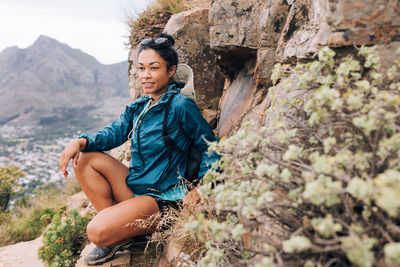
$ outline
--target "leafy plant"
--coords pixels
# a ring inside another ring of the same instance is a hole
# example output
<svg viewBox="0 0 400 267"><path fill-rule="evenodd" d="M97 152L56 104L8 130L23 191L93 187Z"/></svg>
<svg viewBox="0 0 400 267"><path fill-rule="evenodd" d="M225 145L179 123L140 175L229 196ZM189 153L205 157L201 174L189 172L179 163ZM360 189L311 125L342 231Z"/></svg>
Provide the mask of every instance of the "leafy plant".
<svg viewBox="0 0 400 267"><path fill-rule="evenodd" d="M50 266L74 266L77 258L75 257L81 253L80 252L86 240L85 230L90 218L85 217L81 217L77 210L72 210L69 212L65 213L65 208L62 208L53 218L51 223L43 234L43 246L39 248L38 254L40 259L47 263Z"/></svg>
<svg viewBox="0 0 400 267"><path fill-rule="evenodd" d="M4 211L7 209L10 198L16 189L17 185L17 179L25 176L25 172L24 174L18 167L14 166L7 166L3 167L0 167L0 209Z"/></svg>
<svg viewBox="0 0 400 267"><path fill-rule="evenodd" d="M9 213L4 213L2 214L4 222L2 224L0 232L3 234L0 239L0 245L6 245L22 241L31 240L41 235L43 229L49 224L55 212L55 210L51 208L45 208L43 209L36 209L26 217L15 217Z"/></svg>
<svg viewBox="0 0 400 267"><path fill-rule="evenodd" d="M35 191L33 196L26 195L26 196L16 199L13 210L0 212L0 247L22 241L32 240L40 236L44 228L51 222L52 218L56 211L60 206L65 205L65 199L78 191L76 179L68 179L62 188L54 187L46 187L39 190Z"/></svg>
<svg viewBox="0 0 400 267"><path fill-rule="evenodd" d="M198 189L200 193L225 219L221 221L206 219L202 213L185 225L190 233L202 237L207 236L207 253L198 261L199 265L257 264L255 266L292 265L317 266L343 265L370 266L377 264L398 264L400 260L400 145L400 83L396 78L400 62L400 48L392 58L394 64L386 70L381 66L381 60L374 47L361 47L358 54L335 58L336 52L325 46L318 54L318 60L293 66L277 64L271 77L275 85L269 91L272 103L266 114L269 119L278 114L277 118L264 127L249 121L234 135L211 145L210 150L217 152L223 156L205 176L205 184ZM297 91L299 96L285 99L281 96ZM259 261L254 259L254 255L260 255ZM284 113L282 106L288 107Z"/></svg>
<svg viewBox="0 0 400 267"><path fill-rule="evenodd" d="M148 8L142 12L138 14L133 10L129 16L128 23L131 33L129 39L129 43L132 48L141 41L140 40L146 37L153 37L158 34L161 33L165 25L169 19L173 15L185 11L191 8L190 1L184 0L157 0Z"/></svg>

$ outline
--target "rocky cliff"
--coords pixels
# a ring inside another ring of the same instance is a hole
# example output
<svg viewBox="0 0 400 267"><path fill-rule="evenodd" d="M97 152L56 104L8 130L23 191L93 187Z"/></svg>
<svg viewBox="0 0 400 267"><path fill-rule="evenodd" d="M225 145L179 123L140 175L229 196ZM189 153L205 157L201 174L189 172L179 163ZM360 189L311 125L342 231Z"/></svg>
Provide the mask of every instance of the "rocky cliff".
<svg viewBox="0 0 400 267"><path fill-rule="evenodd" d="M210 43L211 49L219 58L217 64L228 79L225 85L226 89L220 103L220 114L218 128L219 135L223 136L228 134L245 120L256 119L263 125L265 121L264 115L273 96L268 95L268 89L271 84L271 71L275 63L292 63L314 59L319 49L323 46L327 46L344 49L356 46L376 44L384 45L399 40L400 12L398 1L384 1L314 0L292 1L277 0L263 1L213 1L209 14L210 24Z"/></svg>
<svg viewBox="0 0 400 267"><path fill-rule="evenodd" d="M210 9L197 9L172 16L163 31L170 34L177 40L176 47L180 56L180 62L189 64L194 70L195 79L194 84L199 97L198 102L201 109L210 108L215 100L220 97L218 108L214 111L218 114L217 134L221 137L233 133L245 120L254 119L263 125L265 121L265 111L269 108L272 95L268 95L268 89L271 84L271 73L275 63L292 63L314 59L321 46L328 46L338 49L350 49L356 46L376 44L383 45L400 40L400 11L399 2L394 0L363 1L337 0L252 0L245 1L226 0L215 0L210 3ZM131 66L129 73L132 99L140 95L135 66L138 46L133 46L129 59ZM208 115L209 111L205 110L204 114Z"/></svg>

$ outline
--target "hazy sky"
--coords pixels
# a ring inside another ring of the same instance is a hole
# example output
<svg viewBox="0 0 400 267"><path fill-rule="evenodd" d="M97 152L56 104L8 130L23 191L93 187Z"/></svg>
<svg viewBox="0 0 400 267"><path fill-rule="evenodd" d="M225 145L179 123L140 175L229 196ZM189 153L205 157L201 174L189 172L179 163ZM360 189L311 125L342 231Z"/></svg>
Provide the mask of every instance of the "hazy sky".
<svg viewBox="0 0 400 267"><path fill-rule="evenodd" d="M0 52L7 47L16 45L21 48L25 48L29 46L42 34L54 38L63 43L67 44L73 48L78 48L87 53L95 57L103 64L109 64L127 60L128 55L128 51L125 45L129 31L127 24L127 15L134 16L134 13L142 10L152 2L152 0L0 0Z"/></svg>

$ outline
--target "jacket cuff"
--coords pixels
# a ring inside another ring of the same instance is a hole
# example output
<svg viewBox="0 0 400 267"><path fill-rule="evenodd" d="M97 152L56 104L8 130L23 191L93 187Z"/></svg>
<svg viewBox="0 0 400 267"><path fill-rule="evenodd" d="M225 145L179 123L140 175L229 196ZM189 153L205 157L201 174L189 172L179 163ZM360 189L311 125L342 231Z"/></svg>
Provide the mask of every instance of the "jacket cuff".
<svg viewBox="0 0 400 267"><path fill-rule="evenodd" d="M85 133L81 135L78 138L78 139L83 138L87 139L86 140L86 147L82 150L79 151L84 152L89 152L93 151L93 142L91 138L90 139L90 134L87 134Z"/></svg>

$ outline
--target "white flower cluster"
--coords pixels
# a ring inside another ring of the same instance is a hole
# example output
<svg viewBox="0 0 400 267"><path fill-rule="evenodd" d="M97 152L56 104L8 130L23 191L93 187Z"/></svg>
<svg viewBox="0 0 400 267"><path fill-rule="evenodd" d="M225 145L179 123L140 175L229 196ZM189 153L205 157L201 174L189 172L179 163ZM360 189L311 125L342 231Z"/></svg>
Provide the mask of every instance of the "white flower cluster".
<svg viewBox="0 0 400 267"><path fill-rule="evenodd" d="M335 60L335 51L325 46L318 53L318 60L294 66L279 64L275 66L271 78L274 84L269 93L275 109L284 104L292 108L285 118L278 117L271 125L261 126L249 121L235 135L210 145L210 151L215 151L223 157L204 177L205 184L197 191L215 209L218 219L201 214L190 219L186 226L188 232L204 239L210 250L200 261L200 265L221 266L232 264L232 259L236 260L235 264L251 264L257 266L270 266L295 259L302 259L305 266L324 265L336 258L338 263L360 266L372 266L378 259L388 264L400 264L400 244L392 240L400 240L399 220L400 208L400 83L397 79L400 59L395 58L396 65L381 74L381 60L374 47L361 47L358 52L359 60L351 56ZM310 94L279 102L276 96L280 88L286 90L309 89ZM282 232L276 233L269 230L280 224ZM300 113L297 119L293 119L294 109ZM251 262L252 257L257 254L257 261Z"/></svg>

